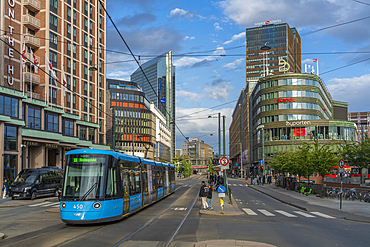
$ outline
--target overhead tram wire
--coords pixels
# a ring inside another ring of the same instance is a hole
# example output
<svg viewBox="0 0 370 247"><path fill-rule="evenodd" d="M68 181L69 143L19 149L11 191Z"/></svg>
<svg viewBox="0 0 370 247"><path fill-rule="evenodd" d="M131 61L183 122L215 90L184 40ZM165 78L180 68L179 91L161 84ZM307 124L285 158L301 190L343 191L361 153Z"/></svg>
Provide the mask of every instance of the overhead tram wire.
<svg viewBox="0 0 370 247"><path fill-rule="evenodd" d="M361 4L368 5L370 6L370 4L368 3L362 2L357 0L353 0L353 1Z"/></svg>
<svg viewBox="0 0 370 247"><path fill-rule="evenodd" d="M207 111L211 109L217 108L224 105L236 102L238 100L235 100L227 102L223 104L222 104L209 108L196 112L186 115L176 118L178 119L183 118L189 116L202 112ZM214 115L218 113L213 113L215 114L211 114L209 115Z"/></svg>
<svg viewBox="0 0 370 247"><path fill-rule="evenodd" d="M164 105L161 101L160 97L159 96L155 91L153 87L139 62L135 56L125 40L120 32L117 27L113 20L109 14L101 1L102 0L98 0L101 6L108 17L112 23L117 32L129 51L139 67L145 78L152 89L157 98L162 105L162 106ZM180 129L173 118L172 117L168 112L166 108L164 107L165 110L171 120L171 121L176 127L185 139L187 140L186 137Z"/></svg>
<svg viewBox="0 0 370 247"><path fill-rule="evenodd" d="M64 87L67 92L69 92L75 95L83 101L90 105L98 111L104 114L105 114L113 119L113 116L107 113L95 106L83 97L69 89L67 88L69 87L65 87L63 85L58 78L54 79L51 75L50 72L46 72L45 70L40 67L38 69L46 74L58 83L61 87L62 88ZM10 46L6 41L0 38L1 41L11 48L22 57L22 53L15 48ZM30 62L33 66L35 66L34 62L33 62L29 59L26 56L25 59Z"/></svg>

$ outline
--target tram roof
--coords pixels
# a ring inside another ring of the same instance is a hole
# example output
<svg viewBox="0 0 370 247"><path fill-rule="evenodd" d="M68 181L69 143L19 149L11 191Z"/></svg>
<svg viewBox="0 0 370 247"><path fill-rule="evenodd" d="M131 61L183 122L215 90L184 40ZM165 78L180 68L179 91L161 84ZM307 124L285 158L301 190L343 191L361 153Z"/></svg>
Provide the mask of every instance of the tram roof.
<svg viewBox="0 0 370 247"><path fill-rule="evenodd" d="M140 158L141 162L141 163L149 165L156 165L155 161L143 158Z"/></svg>
<svg viewBox="0 0 370 247"><path fill-rule="evenodd" d="M140 158L138 158L138 157L125 154L107 150L93 149L78 149L70 151L65 155L82 154L96 154L109 155L114 157L115 158L128 161L140 163Z"/></svg>

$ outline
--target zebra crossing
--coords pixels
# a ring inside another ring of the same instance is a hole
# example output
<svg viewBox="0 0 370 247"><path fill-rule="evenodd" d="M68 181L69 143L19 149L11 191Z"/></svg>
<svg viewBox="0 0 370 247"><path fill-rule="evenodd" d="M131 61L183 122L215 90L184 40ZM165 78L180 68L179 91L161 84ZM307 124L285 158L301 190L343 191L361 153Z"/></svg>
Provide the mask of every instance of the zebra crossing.
<svg viewBox="0 0 370 247"><path fill-rule="evenodd" d="M242 208L243 211L249 216L257 216L262 214L263 215L269 217L275 217L277 214L282 215L286 217L293 218L297 218L295 217L302 216L308 218L317 218L317 216L322 217L328 219L335 219L335 217L331 216L318 212L312 212L308 213L299 211L293 211L293 213L289 213L282 210L274 210L274 212L271 212L267 210L263 209L257 209L256 212L249 208Z"/></svg>
<svg viewBox="0 0 370 247"><path fill-rule="evenodd" d="M50 207L55 208L60 206L60 202L44 202L40 203L28 205L28 207Z"/></svg>

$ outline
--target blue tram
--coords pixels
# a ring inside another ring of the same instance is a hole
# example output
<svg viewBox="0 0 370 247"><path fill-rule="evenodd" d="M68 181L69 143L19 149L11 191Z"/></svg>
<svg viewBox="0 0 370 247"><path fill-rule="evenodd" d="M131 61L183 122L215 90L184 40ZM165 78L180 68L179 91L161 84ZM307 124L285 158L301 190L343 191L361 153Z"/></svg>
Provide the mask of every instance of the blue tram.
<svg viewBox="0 0 370 247"><path fill-rule="evenodd" d="M92 149L82 149L70 151L66 154L67 158L63 188L61 197L60 210L61 218L64 222L72 224L84 224L111 221L120 219L149 205L173 193L175 185L175 172L174 165L150 160L111 151Z"/></svg>

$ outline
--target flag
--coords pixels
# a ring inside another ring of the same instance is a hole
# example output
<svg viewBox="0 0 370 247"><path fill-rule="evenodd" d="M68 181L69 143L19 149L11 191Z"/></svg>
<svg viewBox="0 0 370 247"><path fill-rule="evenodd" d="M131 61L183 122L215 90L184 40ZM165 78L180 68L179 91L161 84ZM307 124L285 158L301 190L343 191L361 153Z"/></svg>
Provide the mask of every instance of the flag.
<svg viewBox="0 0 370 247"><path fill-rule="evenodd" d="M312 61L317 63L318 61L319 60L315 59Z"/></svg>
<svg viewBox="0 0 370 247"><path fill-rule="evenodd" d="M33 61L34 69L35 73L38 73L39 62L38 61L31 48L30 47L31 59L32 63Z"/></svg>
<svg viewBox="0 0 370 247"><path fill-rule="evenodd" d="M65 93L67 89L67 84L66 77L64 71L63 72L63 81L62 86L63 84L62 88L63 92L63 96L65 96Z"/></svg>
<svg viewBox="0 0 370 247"><path fill-rule="evenodd" d="M57 78L55 74L55 72L52 66L52 65L49 60L47 56L45 54L48 65L49 72L52 77L56 87L58 87L57 82Z"/></svg>
<svg viewBox="0 0 370 247"><path fill-rule="evenodd" d="M22 61L23 69L25 67L26 59L26 52L25 43L23 44L22 57Z"/></svg>

